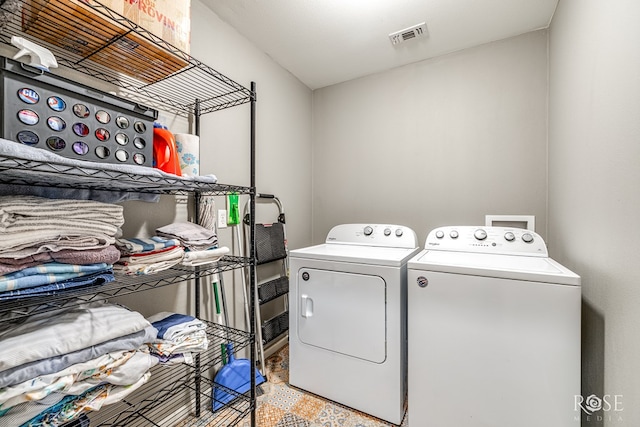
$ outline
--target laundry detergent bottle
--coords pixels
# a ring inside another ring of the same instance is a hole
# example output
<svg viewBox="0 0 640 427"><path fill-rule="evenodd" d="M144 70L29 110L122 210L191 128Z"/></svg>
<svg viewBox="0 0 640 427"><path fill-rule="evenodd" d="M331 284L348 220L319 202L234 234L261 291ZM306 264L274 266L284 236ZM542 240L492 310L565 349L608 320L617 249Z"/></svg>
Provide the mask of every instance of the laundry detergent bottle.
<svg viewBox="0 0 640 427"><path fill-rule="evenodd" d="M153 166L165 172L181 176L181 170L178 157L175 139L174 135L164 126L158 123L154 123L153 146Z"/></svg>

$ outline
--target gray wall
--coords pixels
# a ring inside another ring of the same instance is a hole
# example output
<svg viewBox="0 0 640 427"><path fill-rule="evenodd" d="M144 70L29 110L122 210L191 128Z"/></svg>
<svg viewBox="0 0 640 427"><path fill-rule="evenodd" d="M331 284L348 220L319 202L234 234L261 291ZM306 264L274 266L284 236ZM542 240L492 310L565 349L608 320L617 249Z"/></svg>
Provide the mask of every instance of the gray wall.
<svg viewBox="0 0 640 427"><path fill-rule="evenodd" d="M640 51L640 1L561 0L550 29L549 184L549 244L551 255L583 276L583 395L622 395L623 411L599 413L582 425L635 426L640 418L640 336L640 269L638 243L640 239L640 193L637 188L640 181Z"/></svg>
<svg viewBox="0 0 640 427"><path fill-rule="evenodd" d="M314 91L313 102L313 241L322 242L331 226L341 223L395 223L409 226L415 230L422 245L429 230L442 225L484 224L485 214L530 214L536 216L537 230L544 236L546 232L547 136L547 31L539 31L492 43Z"/></svg>

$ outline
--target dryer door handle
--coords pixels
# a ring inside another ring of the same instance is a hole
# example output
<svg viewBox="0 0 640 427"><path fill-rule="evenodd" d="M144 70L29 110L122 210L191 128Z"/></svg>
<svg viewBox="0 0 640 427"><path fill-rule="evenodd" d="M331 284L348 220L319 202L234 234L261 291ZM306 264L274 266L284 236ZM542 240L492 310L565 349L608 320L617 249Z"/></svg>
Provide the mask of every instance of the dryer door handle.
<svg viewBox="0 0 640 427"><path fill-rule="evenodd" d="M304 295L301 295L301 316L305 318L311 317L313 314L313 300L307 295L302 294Z"/></svg>

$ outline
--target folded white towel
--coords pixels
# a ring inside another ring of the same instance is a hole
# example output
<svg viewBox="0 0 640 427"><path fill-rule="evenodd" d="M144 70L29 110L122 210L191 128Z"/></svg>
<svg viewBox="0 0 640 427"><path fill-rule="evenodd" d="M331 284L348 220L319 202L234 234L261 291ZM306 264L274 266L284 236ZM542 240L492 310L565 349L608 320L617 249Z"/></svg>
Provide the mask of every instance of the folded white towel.
<svg viewBox="0 0 640 427"><path fill-rule="evenodd" d="M206 264L218 261L222 256L228 254L230 251L228 247L219 247L221 248L203 250L197 251L186 251L182 260L182 264L188 266L197 266Z"/></svg>

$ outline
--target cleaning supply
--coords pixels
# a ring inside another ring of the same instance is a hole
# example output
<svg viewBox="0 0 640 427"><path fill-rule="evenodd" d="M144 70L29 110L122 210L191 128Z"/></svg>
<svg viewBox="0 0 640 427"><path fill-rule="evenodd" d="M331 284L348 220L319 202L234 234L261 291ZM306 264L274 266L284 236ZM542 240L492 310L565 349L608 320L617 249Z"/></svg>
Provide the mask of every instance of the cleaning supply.
<svg viewBox="0 0 640 427"><path fill-rule="evenodd" d="M228 216L227 225L235 225L239 224L240 220L239 208L238 204L239 198L238 193L233 192L228 194L227 199Z"/></svg>
<svg viewBox="0 0 640 427"><path fill-rule="evenodd" d="M22 37L12 36L11 39L11 43L15 46L20 49L14 56L13 59L18 59L24 56L29 56L30 60L29 65L44 71L49 72L49 68L54 68L58 67L57 61L51 51Z"/></svg>
<svg viewBox="0 0 640 427"><path fill-rule="evenodd" d="M154 167L159 169L165 172L180 176L182 175L181 172L174 135L164 126L156 122L154 123L153 136L153 147Z"/></svg>
<svg viewBox="0 0 640 427"><path fill-rule="evenodd" d="M227 326L226 322L223 323L222 319L218 289L219 284L218 279L218 275L217 273L213 275L212 282L212 286L214 294L216 319L218 323L226 327ZM227 346L223 343L220 344L221 353L222 365L226 365L228 362L226 352ZM228 332L227 334L227 341L229 341ZM228 317L226 311L224 316Z"/></svg>
<svg viewBox="0 0 640 427"><path fill-rule="evenodd" d="M251 376L253 370L255 377L255 382L256 386L265 382L266 380L256 368L251 366L251 361L247 359L236 359L233 343L227 338L226 350L228 361L216 374L214 380L214 385L212 391L212 409L214 412L227 404L237 397L225 390L229 389L239 394L249 392L251 385ZM225 295L223 278L220 274L220 291L225 321L228 327L228 317L226 307L226 299Z"/></svg>
<svg viewBox="0 0 640 427"><path fill-rule="evenodd" d="M236 396L227 392L224 388L232 390L239 394L244 394L250 390L251 362L247 359L235 359L233 343L229 342L227 346L228 363L222 367L215 377L214 382L213 407L214 412L227 404L236 398ZM265 382L266 380L255 367L254 369L256 386Z"/></svg>

